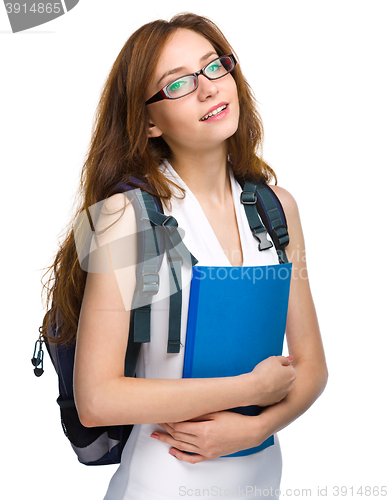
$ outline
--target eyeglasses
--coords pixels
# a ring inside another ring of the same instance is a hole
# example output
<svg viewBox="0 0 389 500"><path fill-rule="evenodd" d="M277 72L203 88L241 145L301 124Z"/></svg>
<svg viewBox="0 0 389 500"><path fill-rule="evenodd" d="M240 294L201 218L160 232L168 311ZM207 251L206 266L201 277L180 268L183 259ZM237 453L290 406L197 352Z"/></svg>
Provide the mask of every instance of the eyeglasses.
<svg viewBox="0 0 389 500"><path fill-rule="evenodd" d="M215 80L221 78L234 70L237 62L233 54L228 55L222 56L210 62L199 71L189 75L185 75L169 83L144 103L147 105L165 99L177 99L185 96L195 91L198 87L198 77L201 73L210 80Z"/></svg>

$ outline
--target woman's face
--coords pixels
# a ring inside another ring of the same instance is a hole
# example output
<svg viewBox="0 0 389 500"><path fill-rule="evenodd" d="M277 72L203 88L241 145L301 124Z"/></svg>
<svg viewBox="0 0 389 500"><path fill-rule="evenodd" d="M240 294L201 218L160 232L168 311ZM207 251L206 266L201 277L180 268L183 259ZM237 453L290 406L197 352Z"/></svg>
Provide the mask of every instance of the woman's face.
<svg viewBox="0 0 389 500"><path fill-rule="evenodd" d="M229 74L217 80L210 80L200 73L199 78L198 88L192 93L178 99L168 99L153 103L147 106L147 110L150 124L149 133L150 137L162 136L171 149L174 155L184 154L191 151L198 153L208 150L215 152L215 148L224 148L226 139L233 135L237 131L239 116L239 107L237 90L234 78ZM151 97L163 87L180 76L196 72L219 56L208 40L194 31L186 29L178 29L167 43L162 53L151 83L147 90L146 99ZM202 120L215 106L218 107L224 104L228 105L226 110L209 120Z"/></svg>

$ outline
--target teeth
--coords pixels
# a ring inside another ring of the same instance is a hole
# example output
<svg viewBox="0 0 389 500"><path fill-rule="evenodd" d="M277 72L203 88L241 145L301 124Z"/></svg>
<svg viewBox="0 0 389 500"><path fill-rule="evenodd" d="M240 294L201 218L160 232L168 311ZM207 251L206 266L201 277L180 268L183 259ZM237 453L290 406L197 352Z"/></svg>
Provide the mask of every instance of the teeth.
<svg viewBox="0 0 389 500"><path fill-rule="evenodd" d="M219 107L210 113L206 115L202 118L201 117L200 121L204 121L211 117L215 116L216 115L225 109L226 109L227 105L224 105Z"/></svg>

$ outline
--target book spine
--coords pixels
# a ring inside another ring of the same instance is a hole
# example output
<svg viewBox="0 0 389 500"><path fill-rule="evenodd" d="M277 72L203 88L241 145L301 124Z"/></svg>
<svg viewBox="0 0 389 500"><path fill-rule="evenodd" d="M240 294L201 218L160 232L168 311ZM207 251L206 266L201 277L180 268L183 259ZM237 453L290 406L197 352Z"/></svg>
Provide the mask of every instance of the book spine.
<svg viewBox="0 0 389 500"><path fill-rule="evenodd" d="M198 309L200 287L202 271L201 266L194 266L192 269L192 280L190 292L186 337L185 348L183 378L192 378L194 349L195 345L195 337Z"/></svg>

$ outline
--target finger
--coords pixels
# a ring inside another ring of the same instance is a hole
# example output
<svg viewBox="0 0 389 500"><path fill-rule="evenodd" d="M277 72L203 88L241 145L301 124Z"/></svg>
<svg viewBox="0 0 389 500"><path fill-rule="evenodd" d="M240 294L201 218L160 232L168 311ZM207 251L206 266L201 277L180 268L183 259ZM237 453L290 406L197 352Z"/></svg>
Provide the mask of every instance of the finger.
<svg viewBox="0 0 389 500"><path fill-rule="evenodd" d="M177 423L167 424L158 424L172 436L177 439L180 439L180 437L189 436L197 437L196 436L195 434L187 433L185 432L185 428L184 426L183 431L180 432L180 436L177 437L178 430L177 427ZM157 432L159 431L154 431Z"/></svg>
<svg viewBox="0 0 389 500"><path fill-rule="evenodd" d="M188 421L175 423L170 425L170 430L168 431L169 433L173 432L174 433L178 432L181 433L195 437L197 437L199 432L201 429L201 423L204 421L200 420L202 421Z"/></svg>
<svg viewBox="0 0 389 500"><path fill-rule="evenodd" d="M198 446L184 441L180 441L174 438L168 434L162 433L158 433L154 432L149 436L156 439L182 451L185 451L193 453L197 453L199 450Z"/></svg>
<svg viewBox="0 0 389 500"><path fill-rule="evenodd" d="M162 424L157 424L165 430L170 434L173 432L173 427L169 424L166 423ZM158 432L157 430L156 432Z"/></svg>
<svg viewBox="0 0 389 500"><path fill-rule="evenodd" d="M201 455L197 454L190 455L179 450L175 448L172 448L169 452L171 455L178 459L188 463L194 464L207 460L207 458Z"/></svg>
<svg viewBox="0 0 389 500"><path fill-rule="evenodd" d="M280 356L281 363L283 366L287 366L291 365L292 359L291 361L288 357Z"/></svg>
<svg viewBox="0 0 389 500"><path fill-rule="evenodd" d="M181 442L196 446L199 439L200 438L196 435L179 432L175 430L167 430L168 434L155 431L151 434L151 437L153 437L157 439L161 436L164 437L162 436L170 435L172 439L176 441L177 442Z"/></svg>

